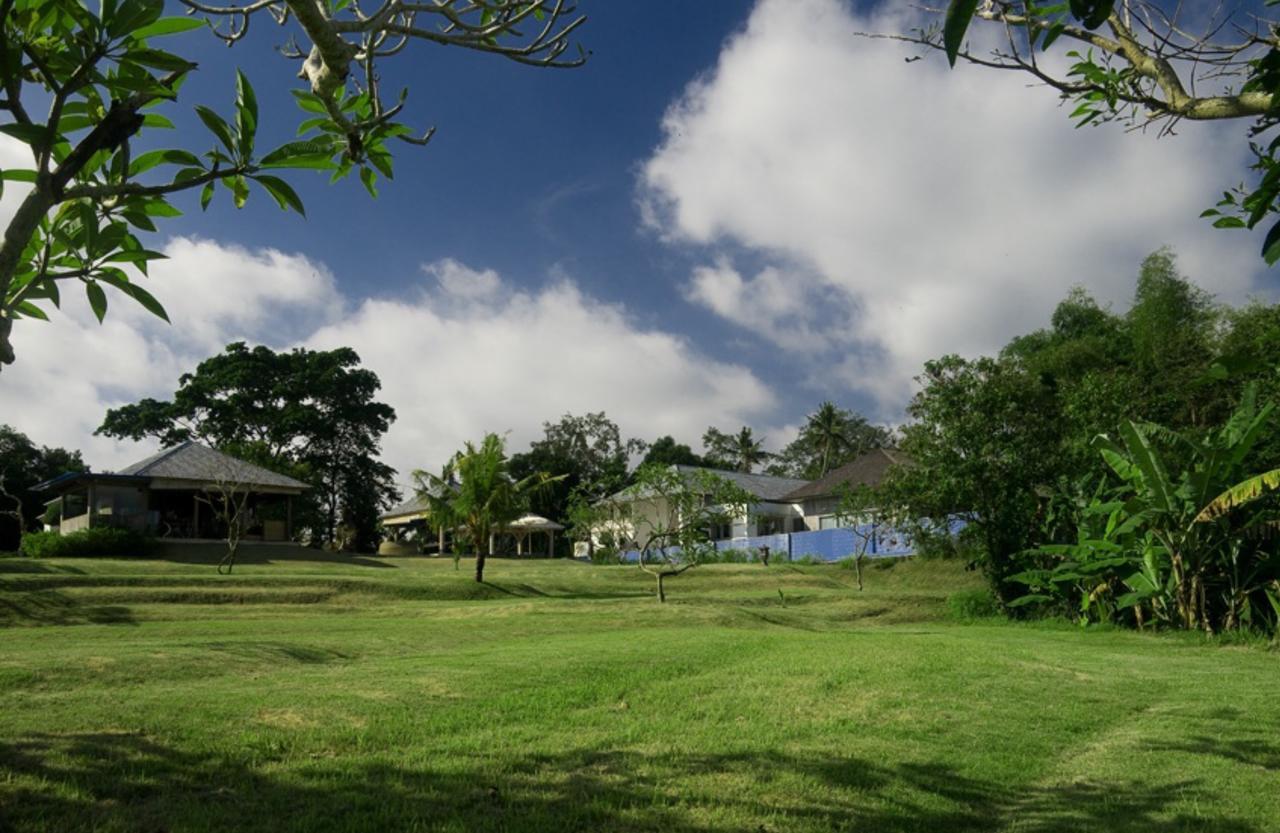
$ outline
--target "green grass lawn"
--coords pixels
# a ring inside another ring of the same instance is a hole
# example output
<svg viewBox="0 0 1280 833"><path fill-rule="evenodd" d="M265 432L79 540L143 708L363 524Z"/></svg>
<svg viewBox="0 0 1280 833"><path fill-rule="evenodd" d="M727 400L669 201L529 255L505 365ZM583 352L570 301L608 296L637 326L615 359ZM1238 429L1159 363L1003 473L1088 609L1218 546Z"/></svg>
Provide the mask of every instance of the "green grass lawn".
<svg viewBox="0 0 1280 833"><path fill-rule="evenodd" d="M955 563L905 562L872 566L861 594L849 569L723 564L699 568L669 583L671 602L655 604L648 578L632 567L595 567L572 562L491 562L484 586L446 560L330 558L259 560L220 578L206 565L170 562L0 560L0 831L630 830L653 831L1280 831L1280 653L1166 636L948 619L946 597L979 583Z"/></svg>

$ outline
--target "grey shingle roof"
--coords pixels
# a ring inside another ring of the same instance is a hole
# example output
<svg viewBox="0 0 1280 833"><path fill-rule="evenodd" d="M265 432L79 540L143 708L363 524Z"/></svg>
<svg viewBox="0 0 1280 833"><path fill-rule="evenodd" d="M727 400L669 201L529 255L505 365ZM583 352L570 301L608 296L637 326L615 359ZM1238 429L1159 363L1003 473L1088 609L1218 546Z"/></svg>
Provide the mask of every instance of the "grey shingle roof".
<svg viewBox="0 0 1280 833"><path fill-rule="evenodd" d="M115 474L122 475L195 481L206 483L221 480L233 480L252 487L266 487L304 490L310 488L308 484L239 459L192 441L188 441L128 466Z"/></svg>
<svg viewBox="0 0 1280 833"><path fill-rule="evenodd" d="M841 486L855 487L859 485L878 486L892 466L901 464L910 465L912 461L908 456L892 449L874 449L830 472L826 476L806 484L785 495L786 501L795 501L835 495Z"/></svg>
<svg viewBox="0 0 1280 833"><path fill-rule="evenodd" d="M385 520L410 515L414 515L424 513L428 510L428 503L425 498L415 497L395 506L379 516L380 520Z"/></svg>
<svg viewBox="0 0 1280 833"><path fill-rule="evenodd" d="M782 499L791 492L806 484L806 480L780 477L762 474L752 474L729 470L714 469L684 465L675 465L676 469L681 472L694 471L702 468L728 480L759 499L772 501Z"/></svg>
<svg viewBox="0 0 1280 833"><path fill-rule="evenodd" d="M697 471L708 471L733 483L758 499L766 501L780 500L791 491L805 485L807 481L800 479L778 477L762 474L751 474L735 471L678 464L674 464L672 468L681 473L689 473ZM635 499L643 496L634 484L614 494L613 499Z"/></svg>

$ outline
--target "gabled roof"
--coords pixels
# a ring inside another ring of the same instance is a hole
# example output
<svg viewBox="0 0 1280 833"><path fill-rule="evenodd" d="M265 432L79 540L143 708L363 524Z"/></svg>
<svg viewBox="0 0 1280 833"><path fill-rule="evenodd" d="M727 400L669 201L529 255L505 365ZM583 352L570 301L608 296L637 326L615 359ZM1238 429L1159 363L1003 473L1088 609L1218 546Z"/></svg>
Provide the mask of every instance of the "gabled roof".
<svg viewBox="0 0 1280 833"><path fill-rule="evenodd" d="M687 472L702 470L708 471L733 483L745 491L762 500L773 501L782 499L792 491L804 485L807 482L801 479L778 477L769 475L676 464L676 471Z"/></svg>
<svg viewBox="0 0 1280 833"><path fill-rule="evenodd" d="M303 490L310 488L308 484L234 457L192 441L188 441L121 469L116 475L193 481L204 483L223 481L234 481L250 487L262 487Z"/></svg>
<svg viewBox="0 0 1280 833"><path fill-rule="evenodd" d="M893 465L912 465L910 457L894 449L872 449L819 479L808 483L785 495L784 500L793 501L833 496L844 486L851 487L862 485L873 487L878 486Z"/></svg>
<svg viewBox="0 0 1280 833"><path fill-rule="evenodd" d="M789 492L805 484L806 480L742 472L679 464L674 464L670 467L680 474L702 471L709 472L731 482L761 501L779 501ZM611 499L636 499L644 497L634 484L613 495Z"/></svg>
<svg viewBox="0 0 1280 833"><path fill-rule="evenodd" d="M423 497L415 497L393 507L379 516L380 521L409 516L425 516L429 508L428 501Z"/></svg>

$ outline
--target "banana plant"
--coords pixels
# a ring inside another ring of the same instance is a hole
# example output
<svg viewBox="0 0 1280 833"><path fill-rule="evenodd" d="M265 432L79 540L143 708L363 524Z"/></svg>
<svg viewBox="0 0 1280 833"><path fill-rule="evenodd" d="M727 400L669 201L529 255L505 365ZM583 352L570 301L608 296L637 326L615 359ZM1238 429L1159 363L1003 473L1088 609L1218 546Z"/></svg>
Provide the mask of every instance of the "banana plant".
<svg viewBox="0 0 1280 833"><path fill-rule="evenodd" d="M1272 423L1273 404L1258 405L1256 387L1247 387L1237 409L1220 428L1201 437L1174 432L1157 425L1128 422L1118 431L1118 441L1100 435L1094 445L1120 484L1105 500L1100 492L1080 511L1076 543L1041 546L1030 554L1039 565L1014 577L1033 591L1017 602L1023 604L1075 597L1082 621L1113 620L1131 615L1139 627L1148 622L1209 632L1242 628L1276 629L1280 614L1280 515L1266 498L1280 490L1280 470L1248 474L1249 454Z"/></svg>

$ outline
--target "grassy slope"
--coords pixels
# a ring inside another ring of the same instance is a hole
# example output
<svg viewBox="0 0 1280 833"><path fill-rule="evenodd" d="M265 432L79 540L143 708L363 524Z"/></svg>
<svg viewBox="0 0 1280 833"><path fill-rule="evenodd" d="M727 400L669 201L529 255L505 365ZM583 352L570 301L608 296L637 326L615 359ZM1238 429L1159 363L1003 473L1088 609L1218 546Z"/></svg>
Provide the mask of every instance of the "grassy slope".
<svg viewBox="0 0 1280 833"><path fill-rule="evenodd" d="M866 592L853 590L853 573L834 567L703 567L671 582L672 603L658 607L638 570L560 562L493 562L490 585L477 586L446 561L370 560L358 563L285 561L246 565L224 579L203 565L132 562L0 562L0 789L0 830L603 830L1132 831L1147 830L1280 831L1280 656L1260 650L1223 648L1131 633L945 621L944 596L975 581L950 563L907 563L869 571Z"/></svg>

